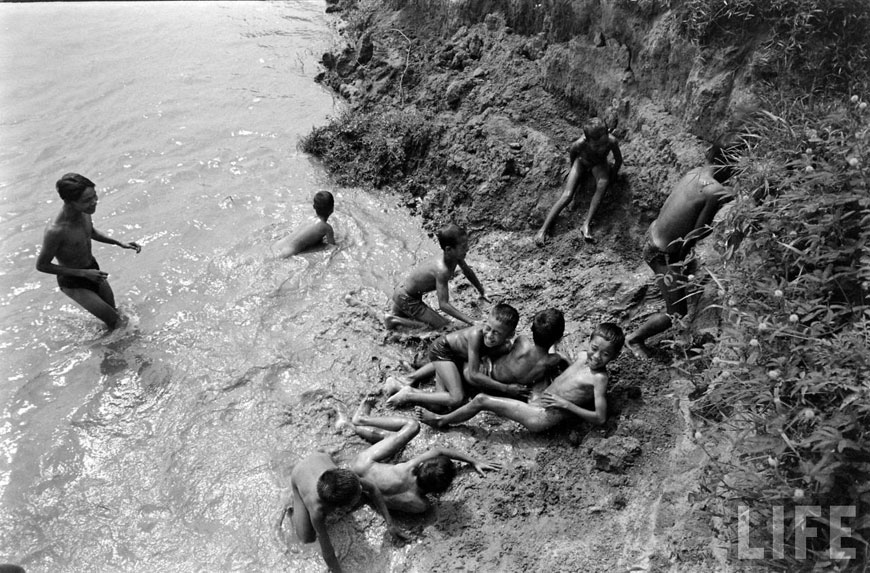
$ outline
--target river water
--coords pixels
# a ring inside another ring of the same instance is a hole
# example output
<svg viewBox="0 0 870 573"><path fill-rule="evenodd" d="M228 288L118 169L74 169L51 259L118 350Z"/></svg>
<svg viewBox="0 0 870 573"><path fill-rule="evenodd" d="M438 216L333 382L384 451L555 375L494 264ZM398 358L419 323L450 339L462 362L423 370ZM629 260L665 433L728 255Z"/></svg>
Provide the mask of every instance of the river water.
<svg viewBox="0 0 870 573"><path fill-rule="evenodd" d="M0 228L3 260L0 297L0 561L19 563L31 572L132 571L324 571L317 548L287 549L272 529L291 463L315 447L342 439L331 430L331 395L361 392L376 378L378 360L398 350L382 345L383 336L344 303L344 293L361 287L383 302L401 273L437 248L392 197L333 187L319 165L296 149L300 137L339 111L331 95L313 82L320 53L332 46L334 32L319 0L283 2L95 3L0 4ZM111 333L57 290L54 277L34 269L45 225L61 208L53 182L72 170L96 182L99 200L94 226L113 237L142 244L141 254L95 242L94 253L109 278L128 324ZM322 188L335 193L337 247L282 261L268 257L268 244L312 219L311 196ZM349 570L380 570L394 559L379 520L362 516L335 525L334 542Z"/></svg>

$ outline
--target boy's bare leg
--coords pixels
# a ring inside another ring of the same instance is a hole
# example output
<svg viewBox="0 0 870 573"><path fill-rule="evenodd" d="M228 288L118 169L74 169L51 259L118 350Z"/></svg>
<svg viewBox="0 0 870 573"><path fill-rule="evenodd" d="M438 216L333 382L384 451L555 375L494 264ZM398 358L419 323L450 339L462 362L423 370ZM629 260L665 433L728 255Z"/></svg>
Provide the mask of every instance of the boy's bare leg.
<svg viewBox="0 0 870 573"><path fill-rule="evenodd" d="M583 171L578 160L575 160L569 173L564 190L549 212L541 228L535 236L535 241L538 246L543 245L549 232L557 217L564 208L573 198L581 178L582 172Z"/></svg>
<svg viewBox="0 0 870 573"><path fill-rule="evenodd" d="M433 363L436 373L436 385L443 385L443 390L431 392L416 389L410 386L404 386L398 390L387 400L387 404L394 407L404 405L409 403L453 409L459 406L464 398L461 375L455 363L448 361L438 361Z"/></svg>
<svg viewBox="0 0 870 573"><path fill-rule="evenodd" d="M596 181L596 190L592 199L581 231L586 241L594 242L594 239L589 231L591 222L596 213L609 184L608 165L596 165L593 169L593 175Z"/></svg>
<svg viewBox="0 0 870 573"><path fill-rule="evenodd" d="M86 310L107 324L109 328L115 328L120 318L118 311L114 306L114 297L111 288L105 280L100 284L100 295L86 288L61 288L61 291Z"/></svg>
<svg viewBox="0 0 870 573"><path fill-rule="evenodd" d="M496 397L485 394L478 394L468 403L454 411L443 415L438 415L420 408L415 408L415 414L418 420L431 426L438 428L467 421L482 411L489 411L502 417L519 423L533 431L541 431L553 426L555 422L548 419L544 408L533 406L521 401L508 398Z"/></svg>

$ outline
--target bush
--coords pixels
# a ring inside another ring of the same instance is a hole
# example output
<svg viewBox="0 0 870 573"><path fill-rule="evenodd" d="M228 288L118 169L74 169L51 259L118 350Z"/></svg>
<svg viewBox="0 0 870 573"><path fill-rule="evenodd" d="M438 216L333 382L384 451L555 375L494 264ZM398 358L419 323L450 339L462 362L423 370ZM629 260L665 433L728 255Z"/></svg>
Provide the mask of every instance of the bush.
<svg viewBox="0 0 870 573"><path fill-rule="evenodd" d="M736 506L748 507L759 525L773 525L776 507L784 507L785 555L769 565L794 570L807 564L794 558L794 530L801 525L794 506L852 506L858 517L843 522L854 531L841 544L857 551L857 560L839 563L847 567L866 566L868 555L865 540L870 539L870 371L870 185L870 112L857 95L850 100L822 107L795 103L782 118L766 112L753 124L751 138L756 142L743 181L750 191L734 206L726 223L735 231L720 268L712 272L721 297L723 320L719 340L707 344L697 360L709 390L694 405L695 414L706 417L725 440L724 453L706 476L710 509L724 519L724 526L733 534L737 525ZM818 527L818 537L808 539L807 553L817 565L835 567L828 550L832 536L824 514L810 525ZM767 528L764 547L772 547L773 533Z"/></svg>
<svg viewBox="0 0 870 573"><path fill-rule="evenodd" d="M742 40L748 40L760 32L766 32L768 40L757 50L767 54L758 60L757 75L761 78L783 81L813 92L828 92L847 93L858 84L866 87L870 60L870 4L863 0L687 0L677 8L684 32L704 45L720 39L731 45L740 45Z"/></svg>

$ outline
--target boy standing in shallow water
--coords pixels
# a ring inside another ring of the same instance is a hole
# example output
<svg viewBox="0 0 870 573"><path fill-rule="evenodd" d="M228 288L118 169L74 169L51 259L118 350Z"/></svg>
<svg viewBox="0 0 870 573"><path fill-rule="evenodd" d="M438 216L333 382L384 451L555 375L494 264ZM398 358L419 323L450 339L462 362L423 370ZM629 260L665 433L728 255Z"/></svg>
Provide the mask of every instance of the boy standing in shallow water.
<svg viewBox="0 0 870 573"><path fill-rule="evenodd" d="M423 513L429 508L428 494L442 493L448 489L457 471L451 459L468 463L482 476L485 470L500 470L500 464L479 461L459 451L443 448L434 448L408 461L395 464L381 463L401 451L419 432L420 426L416 420L402 417L374 417L370 415L375 398L370 396L365 399L349 422L343 414L339 414L338 426L351 428L355 433L373 444L351 461L350 468L362 479L367 480L376 486L382 494L389 509L412 513Z"/></svg>
<svg viewBox="0 0 870 573"><path fill-rule="evenodd" d="M482 299L487 301L484 289L474 272L465 261L468 250L468 237L465 231L452 223L437 233L437 238L443 254L432 259L414 269L394 292L392 314L386 316L385 324L388 329L394 329L399 327L414 328L428 327L438 329L450 324L448 320L423 302L422 297L427 292L436 291L440 310L462 322L473 325L474 319L455 308L449 301L449 291L448 284L458 266L469 281L479 292Z"/></svg>
<svg viewBox="0 0 870 573"><path fill-rule="evenodd" d="M659 287L665 300L667 313L658 313L652 316L625 341L638 358L648 358L650 353L645 340L669 329L672 325L672 315L681 317L687 315L687 262L696 243L711 233L714 217L723 205L735 198L734 190L723 185L732 175L737 152L741 143L740 139L732 134L726 134L715 141L707 152L707 165L693 169L681 179L666 200L659 213L648 229L642 257L656 274Z"/></svg>
<svg viewBox="0 0 870 573"><path fill-rule="evenodd" d="M58 216L45 229L42 247L36 262L36 269L41 272L57 275L58 286L62 292L88 311L105 322L111 328L115 328L120 318L115 305L114 294L107 280L108 273L101 271L91 251L91 240L141 252L141 246L134 242L124 243L108 237L94 228L91 217L95 212L98 200L94 183L85 177L75 173L68 173L56 182L56 189L64 204ZM52 263L55 258L60 264Z"/></svg>
<svg viewBox="0 0 870 573"><path fill-rule="evenodd" d="M517 422L535 433L550 429L573 415L593 424L602 424L606 420L607 408L605 395L608 381L607 364L617 357L624 343L624 334L618 325L611 323L600 324L590 338L588 350L582 353L580 357L563 372L539 395L532 396L528 403L509 398L496 397L485 394L477 394L470 402L448 414L440 415L421 408L416 408L416 416L422 422L437 428L465 422L483 411L488 411ZM586 407L591 401L592 409Z"/></svg>
<svg viewBox="0 0 870 573"><path fill-rule="evenodd" d="M605 123L598 118L592 118L583 125L583 136L572 143L569 149L570 171L562 194L549 212L541 228L535 237L535 241L539 246L544 244L546 237L559 214L576 196L586 174L591 170L596 182L596 189L582 228L582 234L587 241L593 240L589 227L607 188L611 181L615 180L623 161L617 138L610 134ZM614 159L612 171L608 164L607 157L612 151Z"/></svg>
<svg viewBox="0 0 870 573"><path fill-rule="evenodd" d="M326 516L344 508L349 509L354 507L364 492L383 516L391 534L401 539L407 539L406 535L395 527L379 489L366 478L360 478L351 470L338 468L329 454L324 452L315 452L298 462L291 473L291 497L283 503L281 515L277 525L279 533L286 513L291 512L291 519L297 538L304 543L310 543L319 539L322 556L330 571L336 573L340 573L342 569L330 540L326 525Z"/></svg>
<svg viewBox="0 0 870 573"><path fill-rule="evenodd" d="M459 406L465 399L462 374L466 373L470 383L480 388L488 389L519 397L529 393L527 388L504 384L493 379L481 370L481 358L503 355L510 350L510 343L519 319L518 311L509 305L501 303L494 306L484 323L442 335L433 342L429 350L429 358L435 370L435 391L431 392L411 387L409 382L390 377L386 381L385 393L389 396L387 404L393 406L409 404L418 404L451 410Z"/></svg>
<svg viewBox="0 0 870 573"><path fill-rule="evenodd" d="M323 244L324 242L331 245L335 244L334 232L332 227L327 221L334 210L334 197L329 191L321 191L315 194L313 201L313 207L319 221L277 242L273 247L273 251L278 253L278 257L285 258L290 257Z"/></svg>

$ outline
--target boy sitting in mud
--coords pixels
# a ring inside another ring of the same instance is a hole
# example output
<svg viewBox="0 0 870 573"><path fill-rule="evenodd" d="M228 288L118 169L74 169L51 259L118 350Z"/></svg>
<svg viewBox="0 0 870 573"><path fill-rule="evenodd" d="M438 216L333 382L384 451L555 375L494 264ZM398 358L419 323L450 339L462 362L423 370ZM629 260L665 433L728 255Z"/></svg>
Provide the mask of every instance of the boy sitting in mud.
<svg viewBox="0 0 870 573"><path fill-rule="evenodd" d="M406 278L403 284L396 288L392 297L393 303L392 314L387 315L384 322L388 329L394 329L399 327L439 329L449 324L449 320L424 303L422 297L426 292L436 291L439 309L458 320L470 324L474 324L474 319L455 308L449 301L449 293L448 284L458 266L469 281L479 291L481 299L488 302L484 289L474 272L465 261L468 250L468 238L466 232L452 223L437 233L437 238L443 253L414 269Z"/></svg>
<svg viewBox="0 0 870 573"><path fill-rule="evenodd" d="M329 191L320 191L313 197L313 205L318 221L275 243L272 252L276 252L278 257L287 258L308 250L312 249L325 243L331 245L335 244L334 231L332 227L327 221L334 210L334 197Z"/></svg>
<svg viewBox="0 0 870 573"><path fill-rule="evenodd" d="M615 180L623 161L617 138L610 134L605 123L598 118L591 118L583 126L583 136L572 143L569 149L570 171L563 192L548 214L541 228L535 237L536 244L540 246L546 241L546 237L560 212L574 199L585 177L590 169L596 181L596 189L581 231L587 241L594 241L589 229L591 222L610 182ZM614 162L612 169L608 166L607 155L613 152Z"/></svg>
<svg viewBox="0 0 870 573"><path fill-rule="evenodd" d="M428 494L442 493L449 488L457 472L452 460L467 462L482 476L485 470L498 470L502 466L476 460L472 457L455 450L443 448L434 448L408 461L395 464L381 463L401 451L419 432L420 426L416 420L402 417L374 417L370 415L376 397L369 396L362 402L350 421L340 411L337 426L350 428L358 435L374 445L357 455L350 465L353 472L379 489L389 509L410 513L422 513L429 509Z"/></svg>
<svg viewBox="0 0 870 573"><path fill-rule="evenodd" d="M527 388L500 383L480 371L482 358L503 355L511 349L509 344L519 320L519 313L508 304L500 303L493 307L484 323L440 336L430 345L429 358L435 371L435 390L431 392L415 388L392 377L387 379L385 391L388 396L387 404L394 407L409 404L419 404L449 410L457 408L465 399L462 376L463 371L470 372L476 386L518 397L528 393Z"/></svg>
<svg viewBox="0 0 870 573"><path fill-rule="evenodd" d="M463 406L447 414L440 415L422 408L416 408L416 416L422 422L434 427L439 428L467 421L482 411L489 411L521 424L533 432L541 432L552 428L573 415L592 424L602 424L606 420L607 408L605 394L608 381L607 364L618 356L624 342L624 334L618 325L611 323L600 324L590 338L588 350L582 353L580 357L563 372L539 395L533 395L528 403L515 399L479 394ZM591 401L592 409L586 407Z"/></svg>
<svg viewBox="0 0 870 573"><path fill-rule="evenodd" d="M348 469L338 469L329 453L323 452L315 452L298 462L291 473L291 496L284 502L282 513L277 525L280 532L284 517L289 511L296 536L303 544L319 540L322 555L330 571L337 573L342 571L327 531L326 516L341 509L351 510L356 504L364 492L376 506L378 511L383 515L390 533L401 539L407 539L407 535L395 527L379 489L368 479L358 477L356 473Z"/></svg>
<svg viewBox="0 0 870 573"><path fill-rule="evenodd" d="M509 352L493 360L487 357L482 358L478 374L486 376L500 383L510 385L531 386L552 372L565 361L563 357L549 350L562 339L565 326L564 315L560 310L551 308L537 313L533 320L531 341L527 336L519 335L514 341ZM429 362L408 376L394 379L405 385L412 386L435 375L434 363ZM482 388L476 382L481 378L468 371L467 365L463 372L465 380L472 389Z"/></svg>

